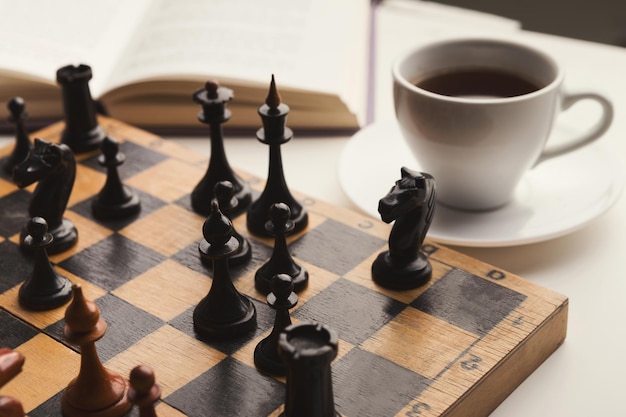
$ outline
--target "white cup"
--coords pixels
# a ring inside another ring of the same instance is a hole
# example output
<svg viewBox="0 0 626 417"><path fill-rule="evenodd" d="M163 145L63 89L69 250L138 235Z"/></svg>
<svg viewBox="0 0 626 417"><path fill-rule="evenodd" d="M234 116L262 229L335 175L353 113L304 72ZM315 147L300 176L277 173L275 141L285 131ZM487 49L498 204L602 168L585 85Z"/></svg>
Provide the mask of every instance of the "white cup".
<svg viewBox="0 0 626 417"><path fill-rule="evenodd" d="M488 39L465 39L442 41L417 48L400 57L393 65L393 91L396 116L405 139L422 169L435 177L439 202L455 208L467 210L486 210L498 208L511 200L516 186L526 171L541 162L579 148L599 138L610 126L613 116L613 107L606 98L596 93L586 92L571 94L563 92L563 72L551 57L531 47L513 42ZM466 87L482 86L475 91L444 91L441 87L452 86L450 80L440 79L440 86L428 86L422 83L434 76L463 71L486 71L515 74L536 85L530 92L525 91L518 95L505 97L482 88L492 84L497 76L491 74L484 83L472 81L465 83ZM556 147L545 146L556 115L576 102L585 99L596 100L602 107L601 119L588 130Z"/></svg>

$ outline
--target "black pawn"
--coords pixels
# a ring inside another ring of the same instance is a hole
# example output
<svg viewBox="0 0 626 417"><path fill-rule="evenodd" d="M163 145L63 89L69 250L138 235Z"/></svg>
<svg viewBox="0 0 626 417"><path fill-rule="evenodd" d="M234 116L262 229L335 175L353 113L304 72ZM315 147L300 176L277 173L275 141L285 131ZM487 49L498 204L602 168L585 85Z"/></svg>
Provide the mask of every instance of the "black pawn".
<svg viewBox="0 0 626 417"><path fill-rule="evenodd" d="M96 106L91 95L88 82L92 77L92 69L87 65L82 64L77 66L70 65L59 68L56 75L58 83L61 87L65 124L65 128L61 135L61 142L68 145L75 153L87 152L98 149L106 134L104 130L98 123L96 116Z"/></svg>
<svg viewBox="0 0 626 417"><path fill-rule="evenodd" d="M130 387L128 393L128 398L132 404L138 407L139 411L139 417L157 417L154 406L161 398L161 389L155 382L155 376L154 371L149 367L144 365L140 365L132 369L129 378Z"/></svg>
<svg viewBox="0 0 626 417"><path fill-rule="evenodd" d="M308 225L308 213L292 195L288 188L284 175L281 152L281 145L292 139L293 133L286 125L286 119L290 108L282 102L272 75L269 92L265 104L259 107L258 112L262 119L263 127L257 131L257 140L269 146L269 160L268 177L264 190L257 200L256 199L247 211L247 227L252 233L262 236L269 236L264 224L268 221L268 212L271 205L280 202L286 203L291 209L290 217L294 224L294 232L299 232Z"/></svg>
<svg viewBox="0 0 626 417"><path fill-rule="evenodd" d="M26 158L31 148L31 143L25 126L25 122L28 118L28 114L25 110L25 105L24 100L20 97L15 97L8 101L7 106L10 113L9 120L15 124L15 144L12 152L6 160L3 167L6 174L11 175L14 167Z"/></svg>
<svg viewBox="0 0 626 417"><path fill-rule="evenodd" d="M21 306L30 310L48 310L64 305L72 298L72 285L70 280L56 272L49 260L46 248L53 242L52 234L48 233L48 226L46 220L40 217L33 217L26 225L27 234L23 243L33 254L33 271L19 289L18 300Z"/></svg>
<svg viewBox="0 0 626 417"><path fill-rule="evenodd" d="M313 323L301 323L287 327L279 338L279 350L281 355L287 363L286 394L285 408L279 417L336 417L341 415L335 410L332 382L331 362L337 356L338 348L338 337L336 333L326 326Z"/></svg>
<svg viewBox="0 0 626 417"><path fill-rule="evenodd" d="M305 288L308 284L308 271L303 267L295 262L289 252L286 241L286 236L293 232L295 227L294 222L290 217L290 207L284 203L275 203L269 209L269 220L266 224L267 233L274 236L274 245L272 254L269 260L256 271L255 278L255 287L260 293L267 294L270 290L270 284L273 277L278 274L287 274L292 278L295 291L298 292Z"/></svg>
<svg viewBox="0 0 626 417"><path fill-rule="evenodd" d="M104 186L92 201L92 210L94 217L99 219L124 218L130 217L138 214L141 209L141 203L137 194L130 188L122 183L119 175L118 168L125 160L125 155L119 151L119 145L116 139L106 136L101 145L102 154L98 158L98 163L107 169L107 178Z"/></svg>
<svg viewBox="0 0 626 417"><path fill-rule="evenodd" d="M198 115L199 121L210 126L210 138L211 148L209 165L204 176L192 191L191 198L192 207L198 214L208 215L211 211L210 207L211 201L214 197L214 186L221 181L228 181L232 184L234 197L238 202L231 212L233 217L244 212L251 202L251 191L249 185L241 180L233 171L227 159L224 147L222 125L230 119L232 113L226 107L226 103L233 98L233 90L220 86L216 81L208 81L203 89L196 91L193 96L194 101L202 105L202 109Z"/></svg>
<svg viewBox="0 0 626 417"><path fill-rule="evenodd" d="M276 311L274 326L269 336L260 341L257 345L254 352L254 361L256 366L263 371L276 375L286 376L287 369L287 365L280 356L278 350L278 344L279 336L285 328L292 324L289 312L297 303L298 299L297 295L293 291L293 283L291 277L285 274L280 274L273 277L271 284L272 291L267 295L267 304Z"/></svg>
<svg viewBox="0 0 626 417"><path fill-rule="evenodd" d="M239 200L234 195L234 187L230 181L221 181L216 183L214 189L214 195L218 202L221 211L225 215L232 221L233 217L233 214L237 212L237 208L239 204ZM239 265L249 261L252 255L252 248L248 240L235 230L233 225L233 236L239 241L239 248L236 253L231 256L228 260L229 265Z"/></svg>
<svg viewBox="0 0 626 417"><path fill-rule="evenodd" d="M224 338L235 337L253 331L256 327L256 309L249 299L237 291L231 279L228 267L228 258L237 252L239 244L236 238L232 234L232 224L228 218L221 213L218 202L214 199L211 204L211 213L205 222L202 230L204 238L199 245L200 256L212 261L213 278L211 288L206 297L201 300L194 310L193 317L194 329L200 336L208 338Z"/></svg>

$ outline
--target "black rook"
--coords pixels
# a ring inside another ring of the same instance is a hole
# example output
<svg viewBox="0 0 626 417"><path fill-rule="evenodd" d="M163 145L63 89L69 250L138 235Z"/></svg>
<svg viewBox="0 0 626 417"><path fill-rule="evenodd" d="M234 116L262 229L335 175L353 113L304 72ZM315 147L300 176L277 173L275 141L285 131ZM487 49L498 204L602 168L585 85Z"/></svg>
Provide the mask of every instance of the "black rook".
<svg viewBox="0 0 626 417"><path fill-rule="evenodd" d="M314 323L301 323L288 326L279 338L279 348L282 356L287 363L288 372L287 377L285 410L279 417L341 417L335 410L332 385L331 362L337 356L338 348L338 336L334 331L323 325Z"/></svg>
<svg viewBox="0 0 626 417"><path fill-rule="evenodd" d="M68 145L75 152L80 153L98 149L102 141L106 135L104 130L98 123L96 116L96 107L91 95L88 82L92 77L92 69L87 65L82 64L77 66L72 65L64 66L57 71L57 82L61 86L65 124L65 128L61 136L61 142Z"/></svg>

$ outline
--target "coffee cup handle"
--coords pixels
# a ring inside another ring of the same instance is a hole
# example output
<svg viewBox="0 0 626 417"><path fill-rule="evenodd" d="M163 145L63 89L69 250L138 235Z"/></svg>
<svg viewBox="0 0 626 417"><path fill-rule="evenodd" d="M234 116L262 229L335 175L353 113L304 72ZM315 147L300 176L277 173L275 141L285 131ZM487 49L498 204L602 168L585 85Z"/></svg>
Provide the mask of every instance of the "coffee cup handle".
<svg viewBox="0 0 626 417"><path fill-rule="evenodd" d="M544 161L580 148L592 142L602 136L608 129L612 123L614 112L612 103L603 96L595 93L576 93L574 94L564 94L562 101L562 109L566 110L579 101L587 99L594 100L600 104L602 108L602 114L600 118L590 130L558 146L546 147L535 164L535 166Z"/></svg>

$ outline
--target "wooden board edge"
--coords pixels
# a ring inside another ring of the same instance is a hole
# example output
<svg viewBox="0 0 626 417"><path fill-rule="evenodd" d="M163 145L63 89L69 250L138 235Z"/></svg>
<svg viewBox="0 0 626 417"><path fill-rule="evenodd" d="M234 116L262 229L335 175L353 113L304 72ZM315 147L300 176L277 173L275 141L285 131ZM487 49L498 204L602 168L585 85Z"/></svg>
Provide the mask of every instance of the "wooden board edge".
<svg viewBox="0 0 626 417"><path fill-rule="evenodd" d="M469 417L488 416L528 377L553 353L562 345L566 337L569 301L566 299L543 324L537 328L488 374L489 378L485 375L482 382L477 383L473 389L469 391L454 404L442 417Z"/></svg>

